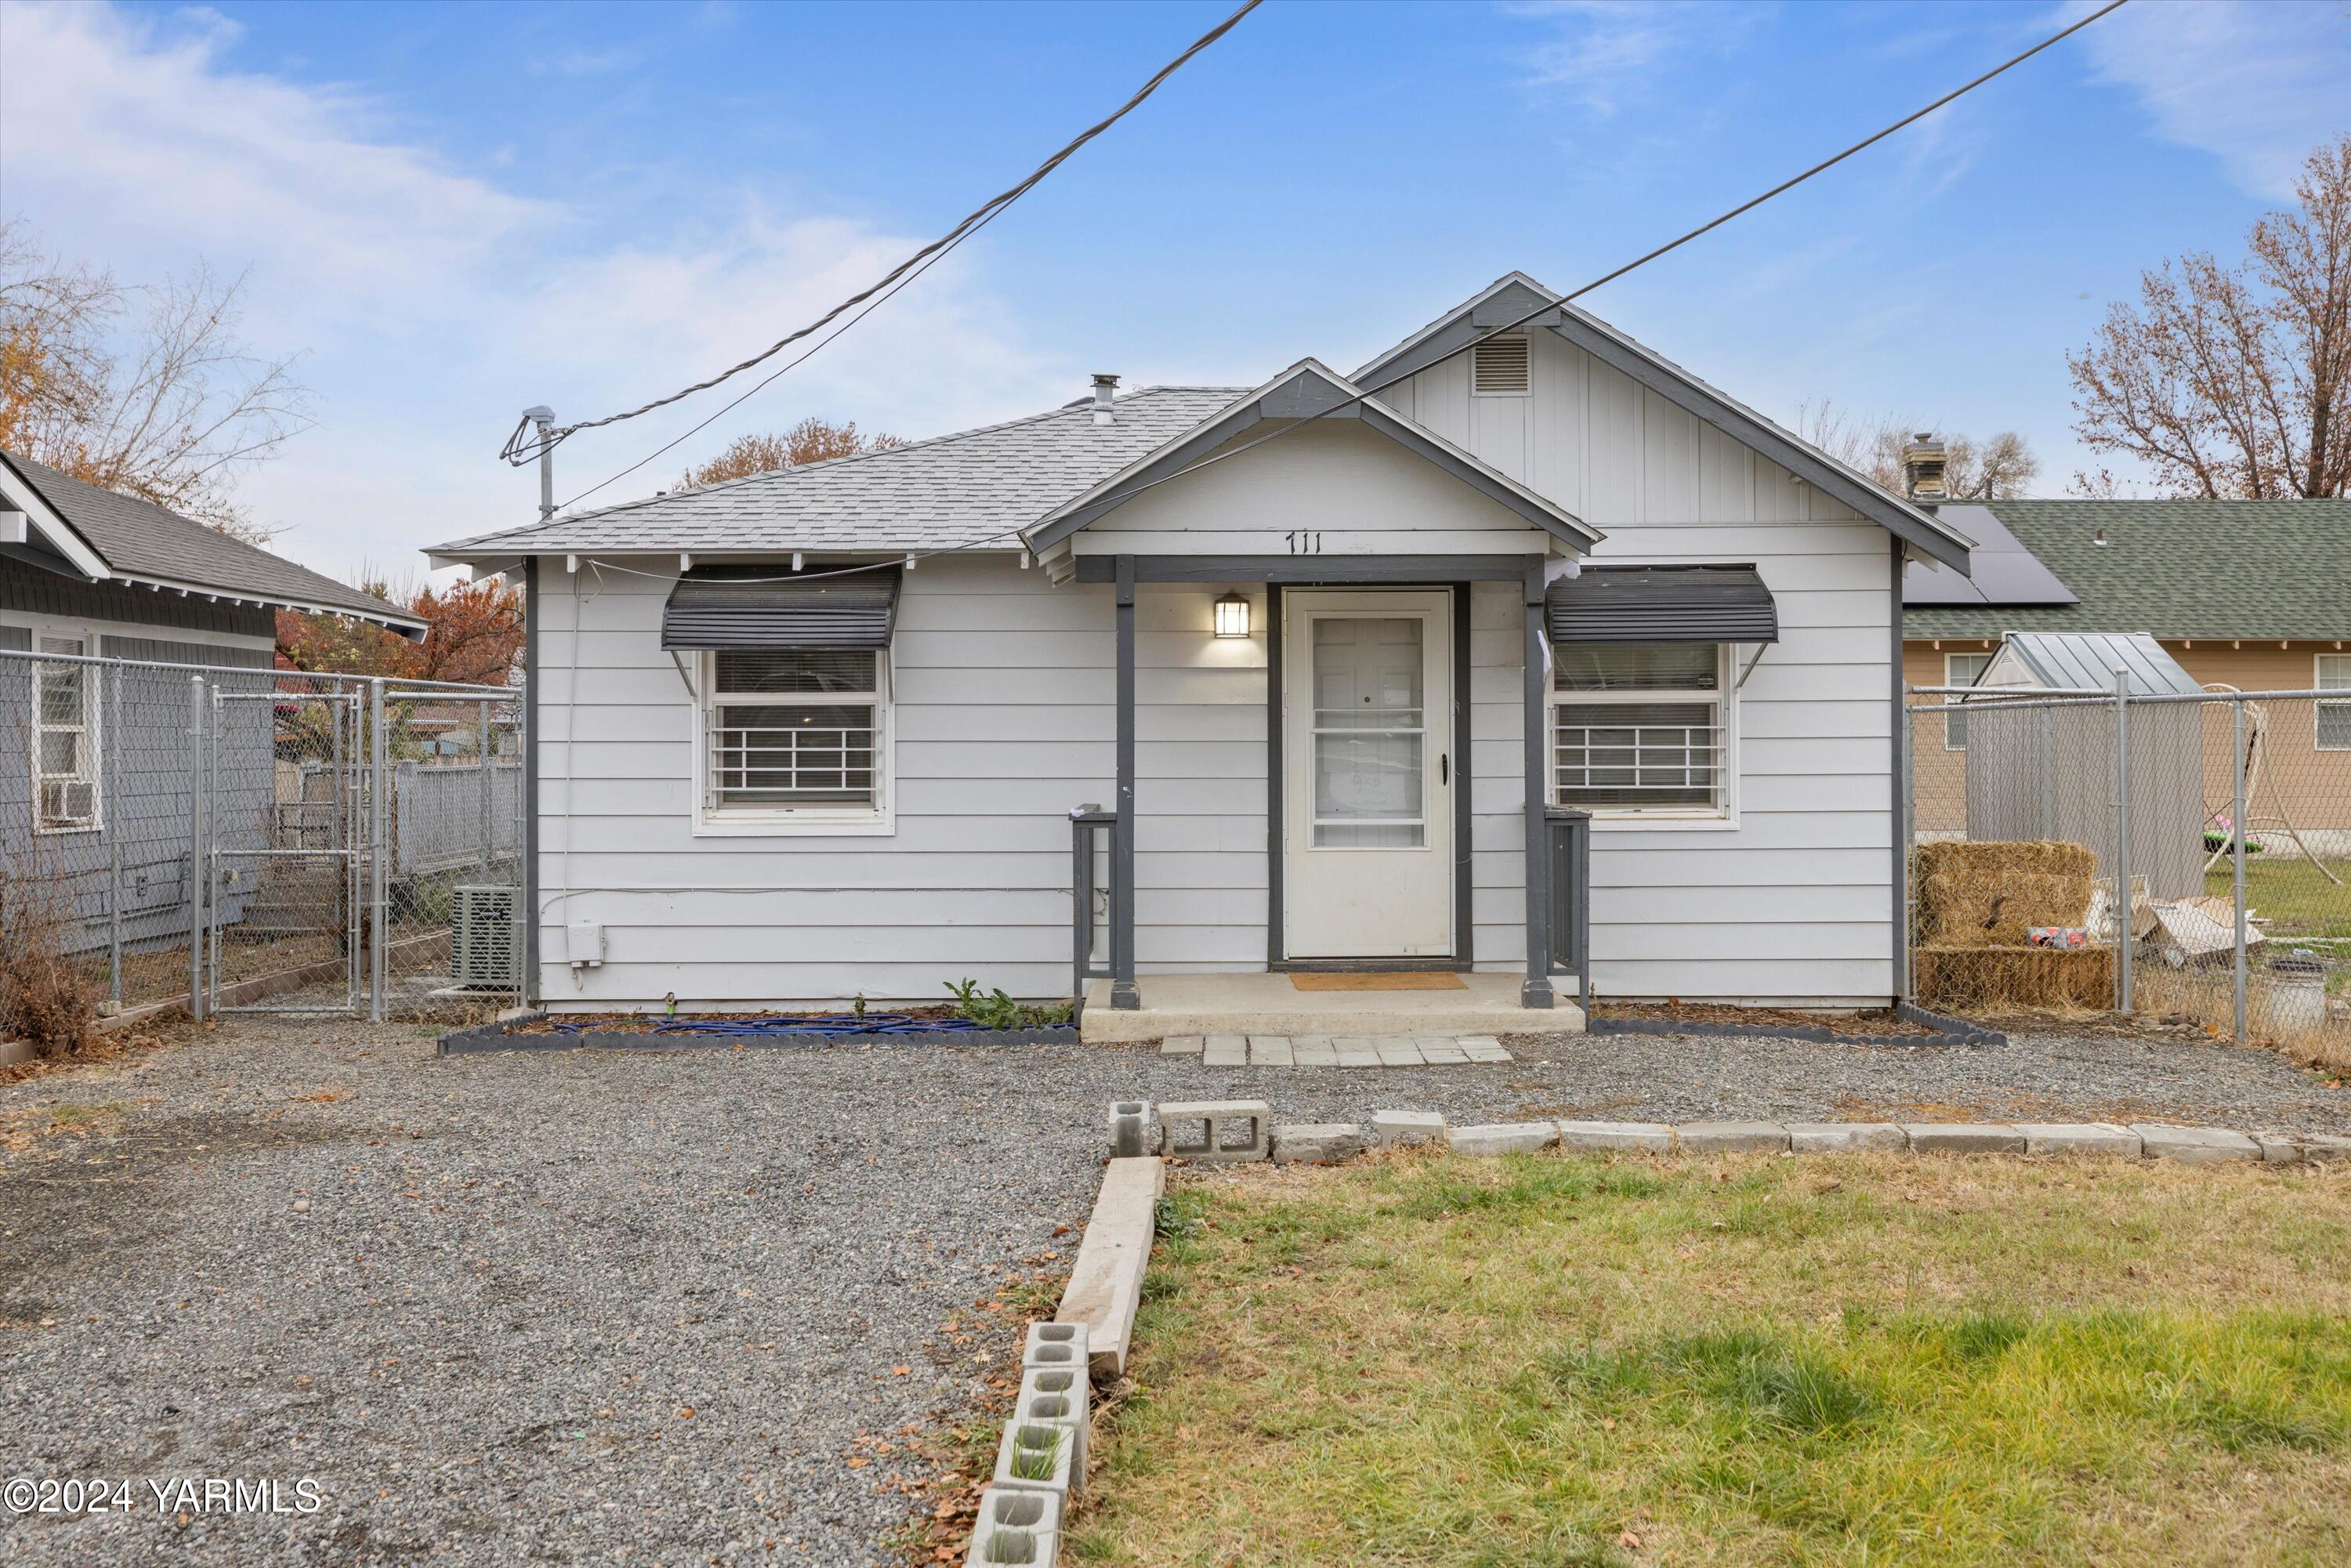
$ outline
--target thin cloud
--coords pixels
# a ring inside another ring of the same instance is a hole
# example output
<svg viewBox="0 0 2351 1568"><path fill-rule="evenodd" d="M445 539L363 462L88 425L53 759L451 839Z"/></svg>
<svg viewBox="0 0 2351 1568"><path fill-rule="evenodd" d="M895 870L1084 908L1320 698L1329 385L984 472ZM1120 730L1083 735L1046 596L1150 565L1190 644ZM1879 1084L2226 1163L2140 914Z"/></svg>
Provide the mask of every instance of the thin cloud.
<svg viewBox="0 0 2351 1568"><path fill-rule="evenodd" d="M2216 155L2239 186L2265 199L2288 198L2304 156L2342 131L2351 89L2351 12L2338 0L2265 0L2262 5L2129 5L2079 34L2098 80L2132 91L2164 139ZM2057 14L2069 22L2092 7L2087 0L2074 0Z"/></svg>
<svg viewBox="0 0 2351 1568"><path fill-rule="evenodd" d="M1654 92L1659 78L1693 53L1715 53L1726 48L1750 18L1747 8L1685 0L1521 0L1501 6L1504 14L1544 25L1552 36L1524 52L1529 85L1552 91L1599 117L1609 117Z"/></svg>

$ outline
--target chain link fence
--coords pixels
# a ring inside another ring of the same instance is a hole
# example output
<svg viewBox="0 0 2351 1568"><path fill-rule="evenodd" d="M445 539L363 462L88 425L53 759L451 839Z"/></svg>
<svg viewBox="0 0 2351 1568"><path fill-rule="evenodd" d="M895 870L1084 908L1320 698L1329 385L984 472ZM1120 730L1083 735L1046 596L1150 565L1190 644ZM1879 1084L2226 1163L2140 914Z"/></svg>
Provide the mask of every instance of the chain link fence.
<svg viewBox="0 0 2351 1568"><path fill-rule="evenodd" d="M18 912L11 930L35 930L99 988L108 1014L178 1002L202 1016L244 1010L349 1012L375 1016L476 1011L513 1002L522 990L522 691L235 667L67 655L40 647L0 653L0 906Z"/></svg>
<svg viewBox="0 0 2351 1568"><path fill-rule="evenodd" d="M1912 693L1905 754L1911 844L1909 991L1922 1006L1979 1014L2032 1010L2146 1016L2201 1024L2220 1036L2278 1046L2310 1062L2351 1069L2351 698L2332 690L2147 695L1919 690Z"/></svg>

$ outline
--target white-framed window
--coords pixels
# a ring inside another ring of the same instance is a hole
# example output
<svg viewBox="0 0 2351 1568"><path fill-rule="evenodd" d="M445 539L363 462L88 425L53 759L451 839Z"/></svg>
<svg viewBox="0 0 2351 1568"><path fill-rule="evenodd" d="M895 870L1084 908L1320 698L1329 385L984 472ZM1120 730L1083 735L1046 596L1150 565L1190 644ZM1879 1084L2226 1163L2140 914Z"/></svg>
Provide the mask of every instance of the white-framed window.
<svg viewBox="0 0 2351 1568"><path fill-rule="evenodd" d="M1988 653L1949 653L1945 654L1945 686L1974 686L1992 662L1994 654ZM1947 710L1944 716L1945 747L1949 750L1964 750L1966 747L1965 715L1958 709L1953 696L1947 693L1941 700Z"/></svg>
<svg viewBox="0 0 2351 1568"><path fill-rule="evenodd" d="M718 831L886 831L890 812L889 674L887 653L870 650L718 651L702 655L699 821L705 829Z"/></svg>
<svg viewBox="0 0 2351 1568"><path fill-rule="evenodd" d="M1597 820L1729 821L1732 809L1733 759L1729 647L1720 643L1564 643L1554 648L1552 706L1555 800L1590 810Z"/></svg>
<svg viewBox="0 0 2351 1568"><path fill-rule="evenodd" d="M2351 653L2322 653L2315 655L2314 685L2319 690L2342 690L2347 694L2342 701L2320 699L2315 704L2315 746L2322 751L2351 750Z"/></svg>
<svg viewBox="0 0 2351 1568"><path fill-rule="evenodd" d="M43 662L34 664L32 769L36 831L45 832L92 831L100 828L99 774L100 726L97 666L81 663ZM35 632L35 652L79 659L93 653L94 640L83 633Z"/></svg>

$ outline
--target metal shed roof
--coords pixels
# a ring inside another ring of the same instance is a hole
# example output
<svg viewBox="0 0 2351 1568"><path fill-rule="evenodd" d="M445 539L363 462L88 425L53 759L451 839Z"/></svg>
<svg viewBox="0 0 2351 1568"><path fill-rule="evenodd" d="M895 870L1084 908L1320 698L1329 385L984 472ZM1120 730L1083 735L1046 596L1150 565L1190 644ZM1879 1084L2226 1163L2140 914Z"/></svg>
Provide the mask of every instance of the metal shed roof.
<svg viewBox="0 0 2351 1568"><path fill-rule="evenodd" d="M2011 632L2005 638L2002 651L1979 684L2017 685L2013 671L2004 668L2011 655L2039 687L2061 690L2112 690L2117 667L2128 672L2132 692L2142 694L2196 694L2201 687L2149 633Z"/></svg>

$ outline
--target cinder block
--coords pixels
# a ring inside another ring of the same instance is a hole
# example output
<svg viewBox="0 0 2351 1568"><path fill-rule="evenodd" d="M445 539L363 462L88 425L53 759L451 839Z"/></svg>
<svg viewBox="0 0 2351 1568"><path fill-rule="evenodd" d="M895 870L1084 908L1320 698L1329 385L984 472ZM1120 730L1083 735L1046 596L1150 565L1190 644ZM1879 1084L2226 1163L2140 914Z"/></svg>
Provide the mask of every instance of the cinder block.
<svg viewBox="0 0 2351 1568"><path fill-rule="evenodd" d="M1750 1121L1711 1121L1679 1124L1675 1129L1680 1148L1686 1153L1710 1154L1739 1152L1782 1152L1791 1148L1789 1130L1782 1124Z"/></svg>
<svg viewBox="0 0 2351 1568"><path fill-rule="evenodd" d="M1270 1153L1270 1106L1261 1099L1217 1102L1168 1103L1160 1105L1159 1115L1165 1133L1165 1151L1168 1155L1207 1163L1267 1160ZM1193 1135L1195 1123L1199 1130Z"/></svg>
<svg viewBox="0 0 2351 1568"><path fill-rule="evenodd" d="M1562 1121L1558 1124L1562 1148L1582 1152L1637 1152L1663 1154L1672 1151L1675 1129L1663 1124L1598 1121Z"/></svg>
<svg viewBox="0 0 2351 1568"><path fill-rule="evenodd" d="M1364 1130L1358 1123L1276 1125L1271 1132L1271 1157L1276 1164L1301 1163L1336 1164L1362 1154L1365 1146Z"/></svg>
<svg viewBox="0 0 2351 1568"><path fill-rule="evenodd" d="M1161 1043L1161 1053L1165 1055L1199 1055L1204 1050L1205 1037L1197 1035L1166 1037Z"/></svg>
<svg viewBox="0 0 2351 1568"><path fill-rule="evenodd" d="M1253 1066L1271 1066L1287 1067L1295 1065L1293 1046L1290 1037L1272 1035L1253 1035L1249 1037L1249 1063Z"/></svg>
<svg viewBox="0 0 2351 1568"><path fill-rule="evenodd" d="M1876 1123L1803 1123L1788 1124L1791 1150L1799 1153L1835 1153L1870 1150L1901 1152L1908 1147L1908 1139L1899 1124Z"/></svg>
<svg viewBox="0 0 2351 1568"><path fill-rule="evenodd" d="M1560 1135L1558 1124L1550 1121L1518 1124L1499 1124L1449 1129L1446 1137L1456 1153L1476 1156L1498 1155L1509 1153L1539 1151L1558 1143Z"/></svg>
<svg viewBox="0 0 2351 1568"><path fill-rule="evenodd" d="M966 1568L998 1568L1017 1563L1030 1568L1057 1568L1062 1527L1062 1497L1046 1490L990 1489L983 1490Z"/></svg>
<svg viewBox="0 0 2351 1568"><path fill-rule="evenodd" d="M2109 1124L2017 1124L2016 1130L2026 1137L2026 1153L2035 1155L2102 1155L2135 1159L2141 1155L2141 1142L2138 1134L2123 1125Z"/></svg>
<svg viewBox="0 0 2351 1568"><path fill-rule="evenodd" d="M1091 1376L1083 1368L1031 1367L1024 1370L1014 1412L1015 1417L1025 1421L1067 1425L1073 1428L1076 1443L1074 1471L1082 1477L1087 1465L1090 1427Z"/></svg>
<svg viewBox="0 0 2351 1568"><path fill-rule="evenodd" d="M1112 1157L1134 1157L1158 1155L1164 1133L1153 1115L1152 1103L1145 1100L1111 1101L1108 1114L1110 1151Z"/></svg>
<svg viewBox="0 0 2351 1568"><path fill-rule="evenodd" d="M2314 1162L2351 1162L2351 1137L2325 1134L2307 1134L2301 1137L2304 1159Z"/></svg>
<svg viewBox="0 0 2351 1568"><path fill-rule="evenodd" d="M2259 1159L2262 1152L2251 1138L2241 1133L2219 1128L2173 1126L2151 1124L2136 1124L2132 1128L2140 1137L2145 1156L2185 1163L2217 1163Z"/></svg>
<svg viewBox="0 0 2351 1568"><path fill-rule="evenodd" d="M1447 1131L1444 1118L1440 1113L1427 1112L1384 1110L1374 1112L1370 1122L1371 1143L1378 1147L1391 1148L1443 1141Z"/></svg>
<svg viewBox="0 0 2351 1568"><path fill-rule="evenodd" d="M1914 1124L1904 1125L1913 1153L1961 1154L1990 1153L2022 1154L2027 1149L2024 1134L2012 1125L1995 1124Z"/></svg>
<svg viewBox="0 0 2351 1568"><path fill-rule="evenodd" d="M1087 1324L1081 1322L1038 1322L1030 1324L1024 1344L1022 1372L1039 1368L1083 1371L1087 1367L1089 1353Z"/></svg>
<svg viewBox="0 0 2351 1568"><path fill-rule="evenodd" d="M1064 1500L1082 1484L1082 1473L1076 1469L1076 1434L1067 1425L1030 1422L1017 1418L1008 1421L1002 1437L991 1485L998 1489L1047 1492Z"/></svg>

